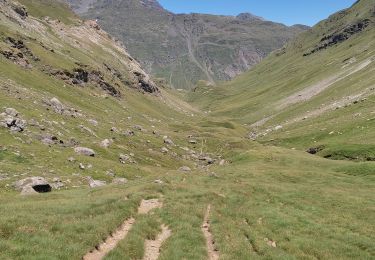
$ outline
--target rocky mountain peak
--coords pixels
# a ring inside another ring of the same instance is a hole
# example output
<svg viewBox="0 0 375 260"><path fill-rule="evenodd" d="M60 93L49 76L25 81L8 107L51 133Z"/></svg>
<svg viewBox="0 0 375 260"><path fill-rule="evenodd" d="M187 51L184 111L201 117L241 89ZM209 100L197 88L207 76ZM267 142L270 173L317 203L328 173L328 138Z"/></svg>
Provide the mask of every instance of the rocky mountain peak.
<svg viewBox="0 0 375 260"><path fill-rule="evenodd" d="M250 13L241 13L237 15L236 18L243 21L260 20L264 20L264 18L254 15Z"/></svg>
<svg viewBox="0 0 375 260"><path fill-rule="evenodd" d="M145 7L154 9L163 10L165 9L159 4L159 2L157 0L140 0L140 3Z"/></svg>

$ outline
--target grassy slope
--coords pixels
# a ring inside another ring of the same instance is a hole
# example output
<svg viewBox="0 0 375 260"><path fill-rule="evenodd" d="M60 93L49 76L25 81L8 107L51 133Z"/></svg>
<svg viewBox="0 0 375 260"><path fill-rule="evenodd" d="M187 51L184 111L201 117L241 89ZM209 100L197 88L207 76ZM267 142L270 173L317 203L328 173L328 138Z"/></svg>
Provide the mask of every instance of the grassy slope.
<svg viewBox="0 0 375 260"><path fill-rule="evenodd" d="M285 99L302 90L311 86L319 84L335 75L346 75L365 62L372 60L375 54L375 28L373 24L368 27L365 32L355 35L348 40L306 57L302 55L314 47L324 35L328 35L348 25L367 18L374 20L373 13L374 7L370 1L361 1L350 10L333 15L327 20L320 23L310 31L303 34L283 49L274 53L254 69L219 88L200 87L190 96L191 100L202 107L205 111L211 110L213 116L228 117L248 126L249 130L260 134L258 140L265 141L275 140L272 144L278 144L293 148L307 149L308 147L321 145L334 146L341 144L373 144L375 140L374 134L372 130L374 126L374 113L373 109L375 80L374 73L374 62L347 77L343 78L305 102L299 102L285 106ZM260 127L250 126L266 117L270 119ZM283 126L283 130L273 131L277 125ZM354 63L347 62L353 59Z"/></svg>
<svg viewBox="0 0 375 260"><path fill-rule="evenodd" d="M160 259L206 259L207 255L201 227L207 205L212 204L211 228L221 259L316 259L370 259L375 256L374 217L374 164L327 160L289 149L262 145L244 138L248 130L238 118L233 118L226 112L217 117L196 111L175 97L183 94L163 93L163 98L144 95L133 89L123 88L123 98L104 97L104 93L93 86L82 88L68 85L41 72L36 62L32 70L26 70L0 57L1 70L0 107L15 107L27 121L34 117L39 121L45 120L46 130L64 140L74 136L82 145L94 148L97 152L95 159L75 155L72 149L55 145L50 147L42 144L31 134L40 134L39 129L30 125L24 133L10 134L7 129L0 128L0 175L8 174L9 179L0 180L0 259L78 259L100 242L125 219L131 216L136 217L136 224L119 246L108 255L106 259L142 259L145 238L154 238L161 223L167 224L172 230L172 237L163 245ZM83 62L97 67L102 61L115 62L103 49L95 45L95 55L69 45L59 37L48 36L56 50L54 55L43 51L31 38L27 38L27 46L41 58L40 62L70 68L74 65L68 55L62 55L61 49L67 49ZM54 176L66 181L66 190L29 197L21 197L8 184L25 176L41 176L51 180ZM177 147L170 148L178 156L160 154L159 149L163 146L162 135L169 135L176 144L220 156L230 163L224 166L202 167L195 161L181 159L185 152ZM41 104L42 98L57 97L63 102L82 111L84 118L71 118L48 111ZM128 184L118 186L110 185L97 189L88 189L84 177L90 175L97 179L112 181L105 173L111 169L120 177L129 178ZM156 198L163 200L165 206L148 216L137 216L136 209L141 199ZM137 124L143 126L148 132L136 132L135 137L126 137L109 131L113 125L121 129L130 129ZM118 161L118 153L134 153L137 164L122 165ZM5 37L17 31L22 35L24 31L6 24L0 27ZM99 148L98 144L102 139L115 137L114 144L108 149ZM189 165L193 170L189 175L175 170L183 165ZM98 137L80 131L79 124L90 127ZM197 145L189 145L185 137L192 133L198 141ZM78 163L92 164L94 168L83 171L78 168ZM99 124L96 128L85 121L91 118L96 119ZM266 240L276 241L277 248L268 247ZM74 164L66 161L71 155L78 159ZM154 179L162 179L163 185L155 184ZM151 134L154 129L159 132L160 136ZM365 135L372 137L369 130ZM118 66L126 74L126 69Z"/></svg>

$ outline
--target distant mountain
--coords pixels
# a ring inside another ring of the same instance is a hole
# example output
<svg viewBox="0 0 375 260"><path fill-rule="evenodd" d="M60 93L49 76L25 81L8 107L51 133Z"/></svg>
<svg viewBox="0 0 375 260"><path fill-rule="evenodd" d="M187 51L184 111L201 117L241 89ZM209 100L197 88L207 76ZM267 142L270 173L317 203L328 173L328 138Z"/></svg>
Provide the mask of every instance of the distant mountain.
<svg viewBox="0 0 375 260"><path fill-rule="evenodd" d="M82 16L91 19L98 19L99 24L113 35L124 42L132 55L136 57L147 70L155 76L164 78L172 85L177 88L192 88L198 80L206 80L212 83L221 80L228 80L249 69L259 62L272 51L282 47L287 41L306 29L306 27L296 26L288 27L284 25L268 21L248 13L244 13L237 16L223 16L203 14L174 14L166 10L155 0L125 0L121 1L99 0L68 0L76 12Z"/></svg>

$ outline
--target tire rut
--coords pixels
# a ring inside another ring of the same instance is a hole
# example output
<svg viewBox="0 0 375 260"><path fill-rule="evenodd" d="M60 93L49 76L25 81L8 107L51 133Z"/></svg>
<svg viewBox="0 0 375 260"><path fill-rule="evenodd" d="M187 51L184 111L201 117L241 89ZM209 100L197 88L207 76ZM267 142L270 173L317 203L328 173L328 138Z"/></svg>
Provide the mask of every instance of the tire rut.
<svg viewBox="0 0 375 260"><path fill-rule="evenodd" d="M82 257L83 260L99 260L103 259L106 255L116 247L119 242L125 238L132 227L135 223L135 218L130 218L125 220L121 226L109 236L100 245L96 246L94 250L92 250ZM148 214L152 210L156 208L161 208L163 203L156 199L151 199L149 200L142 200L140 205L138 208L138 214L142 215L143 214ZM168 233L160 233L162 242L167 238L168 238L170 234L170 229L165 229L163 225L162 230ZM156 258L146 258L149 259L158 259ZM158 242L159 235L157 240Z"/></svg>
<svg viewBox="0 0 375 260"><path fill-rule="evenodd" d="M144 260L157 260L160 254L160 249L163 243L170 237L172 233L170 229L166 226L162 224L162 232L158 234L157 238L154 240L146 240L145 243L145 253L143 259Z"/></svg>
<svg viewBox="0 0 375 260"><path fill-rule="evenodd" d="M97 245L96 249L86 254L83 258L83 260L98 260L102 259L111 251L115 248L120 241L124 239L132 227L135 222L135 218L131 218L127 220L117 229L117 230L102 243L98 246Z"/></svg>
<svg viewBox="0 0 375 260"><path fill-rule="evenodd" d="M215 240L214 242L213 236L210 230L210 223L209 219L211 210L211 205L208 205L204 218L204 221L202 227L202 231L206 239L206 244L208 255L208 259L211 260L217 260L219 259L219 255L218 251L215 247Z"/></svg>

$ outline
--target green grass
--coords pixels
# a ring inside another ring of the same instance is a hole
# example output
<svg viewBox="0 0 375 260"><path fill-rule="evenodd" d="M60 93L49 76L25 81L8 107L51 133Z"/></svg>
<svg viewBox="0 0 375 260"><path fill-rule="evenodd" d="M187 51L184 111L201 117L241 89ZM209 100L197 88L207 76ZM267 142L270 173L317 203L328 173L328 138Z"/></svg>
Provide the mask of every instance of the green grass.
<svg viewBox="0 0 375 260"><path fill-rule="evenodd" d="M53 1L49 0L16 0L20 3L26 6L28 13L34 17L41 18L49 17L53 19L57 19L61 21L66 24L72 24L78 21L78 19L74 13L70 9L67 4L62 4L62 2Z"/></svg>
<svg viewBox="0 0 375 260"><path fill-rule="evenodd" d="M82 38L83 48L77 48L73 41L61 39L51 27L42 35L36 31L28 31L1 16L1 39L10 36L24 39L25 45L42 60L33 62L33 69L25 70L0 56L0 113L7 107L14 107L28 123L33 119L44 125L45 129L29 124L23 133L11 133L7 128L0 128L0 259L79 259L100 243L126 219L133 216L136 221L129 233L106 258L111 259L142 259L144 252L144 240L156 238L163 223L173 231L171 237L162 245L160 259L207 259L206 243L201 228L207 206L213 207L210 218L211 231L221 259L371 259L375 257L374 216L375 163L371 161L361 162L374 157L374 95L370 95L364 101L291 123L286 122L318 107L323 103L363 90L373 83L373 65L341 82L305 103L296 104L279 111L275 107L279 100L336 72L341 68L343 59L354 55L359 62L371 56L373 31L319 54L304 58L291 47L282 56L274 54L252 71L221 87L213 88L201 82L195 93L189 93L188 97L200 110L181 100L185 94L163 89L160 96L143 94L127 85L121 84L103 67L103 63L109 64L130 80L132 72L120 62L129 60L113 47L113 42L108 39L97 45ZM122 98L111 97L95 86L72 86L43 72L41 68L46 65L62 69L73 69L76 62L82 62L91 68L101 70L105 78L121 90ZM66 185L62 190L33 196L22 196L11 186L15 181L32 176L43 176L49 181L58 176ZM71 145L43 145L39 139L46 134L54 135L68 144L71 138L96 151L95 158L76 155ZM272 129L280 123L283 129L273 130L255 142L247 138L251 123L277 112L275 116L257 131ZM83 116L75 118L57 114L44 105L44 101L56 97L67 106L78 110ZM118 186L110 185L96 189L89 189L86 176L111 183L113 178L107 174L108 170L129 180L127 184ZM141 199L158 198L163 202L163 207L143 216L136 214ZM217 162L210 166L190 156L187 148L213 157ZM134 129L134 125L141 125L146 131L135 131L135 136L129 137L109 130L114 126L121 131ZM171 138L177 146L168 146L169 154L161 153L160 148L164 146L163 135ZM121 164L118 157L121 153L132 154L136 163ZM50 39L45 43L56 51L52 54L42 48L36 39L42 39ZM100 142L106 138L113 139L113 143L107 150L99 146ZM317 155L309 155L306 149L320 146L325 148ZM31 15L39 15L32 11L40 2L27 2ZM185 165L193 169L189 174L177 170ZM79 162L93 167L83 170L79 169ZM196 140L198 144L189 144L189 134ZM268 239L276 242L276 249L267 244ZM100 124L93 126L87 119L95 119ZM82 129L81 125L92 129L94 135ZM321 65L333 61L323 72ZM77 161L68 163L68 158L73 156ZM321 158L330 154L333 160ZM217 165L222 158L226 165ZM164 184L154 183L159 178ZM2 42L0 48L4 48L7 44Z"/></svg>

